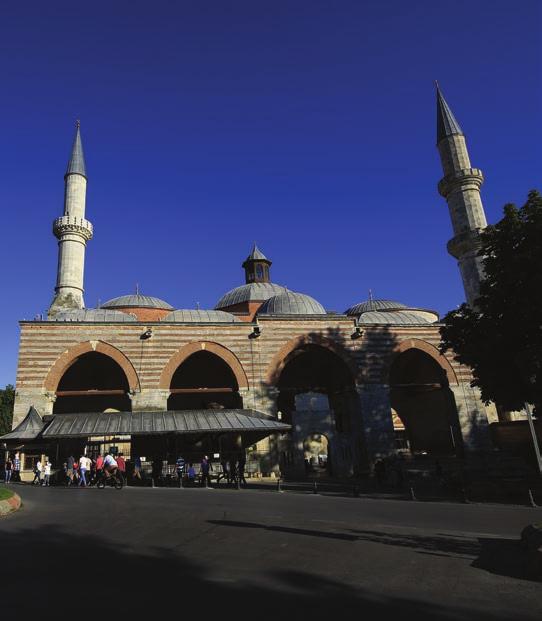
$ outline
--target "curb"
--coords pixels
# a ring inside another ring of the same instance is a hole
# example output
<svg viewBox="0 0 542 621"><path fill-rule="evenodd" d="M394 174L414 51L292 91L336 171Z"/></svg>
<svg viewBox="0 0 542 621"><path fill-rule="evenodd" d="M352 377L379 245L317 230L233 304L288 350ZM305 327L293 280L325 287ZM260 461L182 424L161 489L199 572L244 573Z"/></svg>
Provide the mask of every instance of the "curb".
<svg viewBox="0 0 542 621"><path fill-rule="evenodd" d="M14 492L13 491L13 495L9 498L0 501L0 516L3 516L15 511L19 510L21 506L21 499L19 495Z"/></svg>

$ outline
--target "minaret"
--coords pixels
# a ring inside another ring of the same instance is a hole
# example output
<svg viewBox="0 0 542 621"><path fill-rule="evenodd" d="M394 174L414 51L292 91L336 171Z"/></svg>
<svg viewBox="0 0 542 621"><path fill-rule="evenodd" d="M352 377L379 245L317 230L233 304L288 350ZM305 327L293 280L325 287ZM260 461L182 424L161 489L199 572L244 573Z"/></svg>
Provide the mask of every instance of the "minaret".
<svg viewBox="0 0 542 621"><path fill-rule="evenodd" d="M74 141L65 176L64 215L54 220L53 225L53 233L58 239L59 252L58 259L57 279L54 298L49 309L49 315L54 316L58 311L84 308L83 293L84 265L86 243L93 236L93 228L90 222L85 219L85 208L87 179L80 130L80 124L77 120Z"/></svg>
<svg viewBox="0 0 542 621"><path fill-rule="evenodd" d="M252 251L243 263L242 266L245 270L245 275L246 283L255 283L270 282L269 269L272 263L258 248L256 244L254 243Z"/></svg>
<svg viewBox="0 0 542 621"><path fill-rule="evenodd" d="M439 193L447 200L454 236L447 244L447 251L457 259L463 282L467 304L474 306L479 293L479 288L483 275L482 258L477 256L479 245L479 233L487 224L480 193L480 188L484 180L481 170L471 167L464 135L459 125L437 85L437 145L440 155L444 176L438 186Z"/></svg>

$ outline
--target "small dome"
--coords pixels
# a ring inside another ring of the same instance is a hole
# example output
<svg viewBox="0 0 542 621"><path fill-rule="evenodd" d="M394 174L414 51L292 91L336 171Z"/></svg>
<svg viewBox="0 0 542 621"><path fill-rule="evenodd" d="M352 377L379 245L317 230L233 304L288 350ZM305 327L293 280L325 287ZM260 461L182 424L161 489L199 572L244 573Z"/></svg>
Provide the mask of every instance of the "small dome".
<svg viewBox="0 0 542 621"><path fill-rule="evenodd" d="M432 311L426 311L414 309L408 309L396 311L371 311L361 314L358 320L359 324L388 324L411 325L427 324L436 322L439 318L437 314Z"/></svg>
<svg viewBox="0 0 542 621"><path fill-rule="evenodd" d="M137 321L135 316L124 312L106 309L79 309L63 311L58 312L52 317L48 319L49 321L62 322L133 322Z"/></svg>
<svg viewBox="0 0 542 621"><path fill-rule="evenodd" d="M106 303L102 304L101 308L131 308L129 307L138 308L150 308L168 310L174 310L174 308L166 302L158 298L139 294L133 294L118 297L107 301Z"/></svg>
<svg viewBox="0 0 542 621"><path fill-rule="evenodd" d="M288 290L267 300L258 311L258 315L327 315L326 311L322 305L316 300L310 296L305 294L294 292Z"/></svg>
<svg viewBox="0 0 542 621"><path fill-rule="evenodd" d="M397 309L404 309L408 307L400 302L389 300L376 299L378 300L368 300L357 304L344 311L348 316L359 315L364 312Z"/></svg>
<svg viewBox="0 0 542 621"><path fill-rule="evenodd" d="M254 282L237 287L227 292L218 302L215 306L215 310L229 307L238 304L255 301L263 302L274 296L288 290L283 286L269 282Z"/></svg>
<svg viewBox="0 0 542 621"><path fill-rule="evenodd" d="M163 322L188 323L225 323L240 322L241 320L233 314L218 310L205 310L183 309L177 309L160 320Z"/></svg>
<svg viewBox="0 0 542 621"><path fill-rule="evenodd" d="M368 300L355 305L350 308L346 311L346 315L358 317L358 324L386 324L415 325L433 323L439 320L439 316L435 311L410 307L397 301L387 300Z"/></svg>

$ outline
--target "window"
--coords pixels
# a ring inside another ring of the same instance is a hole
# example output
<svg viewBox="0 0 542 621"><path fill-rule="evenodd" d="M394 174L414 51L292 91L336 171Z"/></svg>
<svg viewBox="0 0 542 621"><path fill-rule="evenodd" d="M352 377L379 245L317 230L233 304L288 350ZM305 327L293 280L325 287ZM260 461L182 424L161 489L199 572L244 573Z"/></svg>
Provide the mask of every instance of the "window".
<svg viewBox="0 0 542 621"><path fill-rule="evenodd" d="M256 267L256 274L257 278L262 279L263 279L263 266L260 264L259 263Z"/></svg>

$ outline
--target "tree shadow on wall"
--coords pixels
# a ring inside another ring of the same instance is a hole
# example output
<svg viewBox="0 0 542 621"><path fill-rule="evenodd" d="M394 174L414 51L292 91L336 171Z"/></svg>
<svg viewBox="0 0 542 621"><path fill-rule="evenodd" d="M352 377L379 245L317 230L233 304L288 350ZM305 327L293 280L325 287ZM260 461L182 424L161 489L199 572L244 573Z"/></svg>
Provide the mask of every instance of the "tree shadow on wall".
<svg viewBox="0 0 542 621"><path fill-rule="evenodd" d="M288 353L275 369L267 376L268 368L262 371L262 381L257 398L272 405L269 413L276 415L278 409L277 400L281 375L289 361L300 351L319 346L337 355L337 366L345 364L351 377L351 391L345 401L350 412L348 424L336 431L346 430L357 436L353 448L356 455L354 463L354 474L367 473L370 461L369 450L373 453L387 455L394 446L393 427L388 393L377 386L388 383L389 366L399 341L388 325L359 326L358 330L353 322L347 322L300 334L295 338L296 348ZM269 438L271 454L279 449L279 440L275 434ZM362 406L356 387L364 386ZM334 321L331 315L328 320Z"/></svg>
<svg viewBox="0 0 542 621"><path fill-rule="evenodd" d="M10 569L2 574L2 612L8 617L16 614L18 618L26 619L33 615L75 616L84 608L91 614L118 614L127 617L149 611L155 616L196 608L207 618L227 618L245 616L249 611L261 619L275 619L297 614L327 621L339 611L362 615L368 619L387 618L392 615L423 620L472 619L472 610L456 609L400 597L385 597L324 577L301 571L285 570L268 572L267 578L259 582L252 580L249 569L241 580L227 579L229 567L213 565L211 561L195 562L167 548L155 548L145 553L110 543L99 537L73 534L45 524L39 530L31 529L0 533L0 547L4 562ZM506 616L493 613L478 613L477 618L485 620L505 621Z"/></svg>

